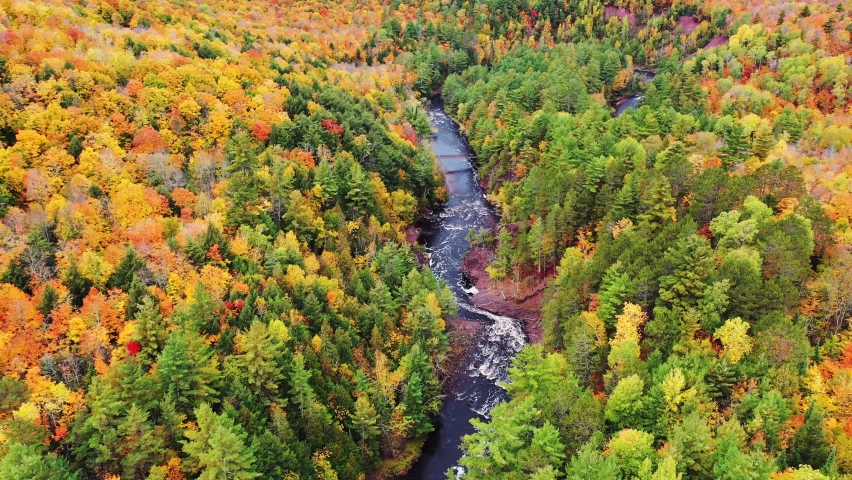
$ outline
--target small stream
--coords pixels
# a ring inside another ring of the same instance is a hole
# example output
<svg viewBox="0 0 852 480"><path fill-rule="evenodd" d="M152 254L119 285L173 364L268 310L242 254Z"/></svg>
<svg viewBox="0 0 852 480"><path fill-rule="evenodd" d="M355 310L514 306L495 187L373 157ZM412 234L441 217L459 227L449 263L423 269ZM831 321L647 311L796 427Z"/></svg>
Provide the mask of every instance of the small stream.
<svg viewBox="0 0 852 480"><path fill-rule="evenodd" d="M496 315L478 308L471 303L459 270L463 256L470 246L466 236L471 229L480 227L491 228L497 224L499 217L479 186L476 169L467 157L473 153L453 121L444 113L442 101L439 97L433 100L429 112L430 123L438 130L432 141L432 148L444 171L449 198L448 204L417 224L421 230L419 241L425 245L430 256L430 267L436 275L448 283L456 298L461 318L483 323L484 327L475 339L476 345L468 360L466 371L454 380L446 397L434 432L429 436L420 459L406 478L413 480L445 479L447 470L453 469L459 477L464 471L457 463L462 454L460 449L461 437L475 431L469 421L473 418L485 419L494 406L506 399L505 390L496 384L507 379L507 370L513 358L527 342L522 322L513 318ZM440 158L447 155L463 157L459 158Z"/></svg>

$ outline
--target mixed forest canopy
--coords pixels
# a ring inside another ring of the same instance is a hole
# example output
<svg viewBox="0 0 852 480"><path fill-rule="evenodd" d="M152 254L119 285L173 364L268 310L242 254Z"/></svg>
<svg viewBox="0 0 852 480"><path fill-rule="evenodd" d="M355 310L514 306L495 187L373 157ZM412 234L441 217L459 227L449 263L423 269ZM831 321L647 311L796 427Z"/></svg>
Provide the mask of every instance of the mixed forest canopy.
<svg viewBox="0 0 852 480"><path fill-rule="evenodd" d="M432 151L424 101L438 91L480 160L481 177L503 220L495 231L472 232L473 242L491 251L490 280L515 290L535 280L548 283L542 307L543 343L525 348L512 367L505 401L463 441L465 477L518 479L843 478L852 475L852 252L851 3L591 0L258 1L0 0L0 479L348 479L389 477L409 469L440 408L450 346L444 322L457 311L450 289L418 262L408 227L447 198ZM613 117L616 102L640 93L641 107Z"/></svg>

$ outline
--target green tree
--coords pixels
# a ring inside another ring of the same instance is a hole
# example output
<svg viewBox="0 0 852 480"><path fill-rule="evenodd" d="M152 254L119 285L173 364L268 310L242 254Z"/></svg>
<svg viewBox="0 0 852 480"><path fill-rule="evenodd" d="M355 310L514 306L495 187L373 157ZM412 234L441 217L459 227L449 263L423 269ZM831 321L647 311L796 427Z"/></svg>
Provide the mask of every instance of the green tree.
<svg viewBox="0 0 852 480"><path fill-rule="evenodd" d="M767 125L760 125L755 132L751 150L753 154L761 160L765 160L770 151L774 148L777 142L771 127Z"/></svg>
<svg viewBox="0 0 852 480"><path fill-rule="evenodd" d="M163 348L166 344L168 337L167 329L168 325L153 297L147 295L143 301L136 316L136 333L135 338L140 342L141 350L137 355L140 361L148 365L156 359Z"/></svg>
<svg viewBox="0 0 852 480"><path fill-rule="evenodd" d="M355 403L355 408L354 413L350 414L351 426L359 435L362 441L367 441L381 433L377 426L378 415L374 407L367 396L363 395L358 397Z"/></svg>
<svg viewBox="0 0 852 480"><path fill-rule="evenodd" d="M617 480L622 478L622 471L616 459L612 455L604 456L601 453L600 448L602 441L602 436L599 431L597 436L592 438L580 449L575 457L571 461L567 469L567 480Z"/></svg>
<svg viewBox="0 0 852 480"><path fill-rule="evenodd" d="M254 321L247 332L237 334L235 345L236 354L228 357L225 364L230 376L239 377L265 402L273 401L278 393L278 386L284 378L277 361L283 353L279 338L271 333L265 324Z"/></svg>
<svg viewBox="0 0 852 480"><path fill-rule="evenodd" d="M249 480L260 476L254 469L255 458L253 450L247 445L247 436L240 425L236 425L231 418L224 414L220 415L215 414L207 403L202 403L194 411L198 428L185 430L184 435L187 440L183 442L183 451L187 456L186 464L188 471L198 475L198 480Z"/></svg>
<svg viewBox="0 0 852 480"><path fill-rule="evenodd" d="M621 263L617 262L608 268L600 286L599 293L599 306L596 312L602 321L610 328L614 326L616 317L621 311L625 302L631 297L635 288L629 276L625 273Z"/></svg>
<svg viewBox="0 0 852 480"><path fill-rule="evenodd" d="M199 335L187 330L178 330L170 335L165 346L157 359L157 365L156 374L163 392L173 398L179 411L187 413L202 402L218 403L217 393L219 381L221 376L218 367L218 362L212 352Z"/></svg>
<svg viewBox="0 0 852 480"><path fill-rule="evenodd" d="M615 460L625 474L629 475L638 473L644 461L654 457L654 450L653 445L654 437L649 433L638 430L628 429L617 432L610 441L608 447L610 454Z"/></svg>
<svg viewBox="0 0 852 480"><path fill-rule="evenodd" d="M650 195L643 202L645 206L645 211L637 217L640 223L647 225L653 231L667 221L676 221L677 217L675 207L675 201L671 194L671 188L668 181L665 177L661 177L651 186Z"/></svg>
<svg viewBox="0 0 852 480"><path fill-rule="evenodd" d="M304 362L304 356L300 353L294 355L291 368L290 384L292 385L290 392L298 407L300 412L304 415L305 411L314 404L315 394L310 384L311 373L305 369Z"/></svg>
<svg viewBox="0 0 852 480"><path fill-rule="evenodd" d="M162 437L149 422L147 413L134 404L128 411L124 421L118 425L118 434L122 441L117 448L121 457L122 477L127 478L145 478L153 466L161 464L165 456L165 444Z"/></svg>
<svg viewBox="0 0 852 480"><path fill-rule="evenodd" d="M737 164L741 162L747 158L749 149L748 139L744 127L741 123L734 121L729 127L722 132L722 136L725 141L725 146L719 149L724 164L726 168L731 169Z"/></svg>
<svg viewBox="0 0 852 480"><path fill-rule="evenodd" d="M642 424L647 408L644 401L644 381L637 375L632 375L621 380L616 386L606 405L605 414L606 419L610 422L618 429L636 427Z"/></svg>
<svg viewBox="0 0 852 480"><path fill-rule="evenodd" d="M711 273L713 264L712 253L705 238L697 235L692 235L678 240L676 244L667 251L663 260L670 274L660 278L660 299L666 302L676 309L685 311L695 307L707 288L704 279Z"/></svg>
<svg viewBox="0 0 852 480"><path fill-rule="evenodd" d="M228 164L225 170L229 178L227 186L230 203L226 217L229 224L235 226L244 225L254 225L257 215L257 208L260 202L259 197L259 182L255 173L258 167L257 156L257 147L247 132L240 132L230 138L225 150Z"/></svg>
<svg viewBox="0 0 852 480"><path fill-rule="evenodd" d="M78 472L72 472L69 463L63 458L50 453L44 453L44 447L35 445L25 445L15 442L4 445L6 454L0 460L0 478L7 480L76 480L80 478Z"/></svg>
<svg viewBox="0 0 852 480"><path fill-rule="evenodd" d="M686 416L681 424L676 426L669 437L676 457L679 470L688 477L709 478L712 472L712 457L714 445L712 432L705 419L696 411Z"/></svg>
<svg viewBox="0 0 852 480"><path fill-rule="evenodd" d="M826 439L823 429L824 413L812 402L805 414L805 420L803 425L796 433L791 442L788 460L789 465L795 467L802 465L809 465L815 469L819 469L824 466L829 455L830 446Z"/></svg>
<svg viewBox="0 0 852 480"><path fill-rule="evenodd" d="M145 262L136 252L133 248L127 248L125 255L107 282L107 288L119 288L123 290L128 291L134 278L141 269L145 267Z"/></svg>

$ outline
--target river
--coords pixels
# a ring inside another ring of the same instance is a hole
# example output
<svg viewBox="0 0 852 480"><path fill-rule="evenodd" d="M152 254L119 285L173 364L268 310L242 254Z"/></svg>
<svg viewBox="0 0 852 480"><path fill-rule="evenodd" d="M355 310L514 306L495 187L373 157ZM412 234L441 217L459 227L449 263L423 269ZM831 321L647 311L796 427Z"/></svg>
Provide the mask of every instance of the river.
<svg viewBox="0 0 852 480"><path fill-rule="evenodd" d="M437 134L433 137L431 146L444 172L449 199L446 205L418 223L421 230L419 241L426 247L430 257L430 266L434 273L449 284L457 301L460 317L482 323L484 327L477 336L474 350L470 354L466 370L453 380L433 432L428 438L420 459L406 478L413 479L445 479L447 470L452 469L458 474L464 473L457 463L462 453L460 449L461 437L475 431L469 421L473 418L485 419L494 406L506 399L505 391L496 384L507 379L507 370L513 358L527 342L522 322L516 319L492 314L476 307L471 303L460 272L463 256L470 246L466 236L471 229L480 227L491 228L497 224L499 217L491 204L487 201L478 181L476 169L469 159L472 152L455 123L444 113L442 101L439 97L432 101L429 112L429 119Z"/></svg>
<svg viewBox="0 0 852 480"><path fill-rule="evenodd" d="M613 116L617 118L626 112L640 107L644 100L644 96L643 93L622 99L615 104L615 111ZM655 78L657 74L650 70L634 69L634 78L640 81L643 87L649 83Z"/></svg>

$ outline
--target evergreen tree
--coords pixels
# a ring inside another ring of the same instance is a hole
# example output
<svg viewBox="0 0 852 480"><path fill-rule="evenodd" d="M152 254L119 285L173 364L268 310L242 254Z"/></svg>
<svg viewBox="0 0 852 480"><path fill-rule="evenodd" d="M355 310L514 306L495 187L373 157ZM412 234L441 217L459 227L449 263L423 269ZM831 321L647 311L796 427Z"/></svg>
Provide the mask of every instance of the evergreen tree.
<svg viewBox="0 0 852 480"><path fill-rule="evenodd" d="M369 399L364 395L358 397L355 403L355 410L350 416L351 424L351 428L357 432L362 441L367 441L376 436L380 433L377 424L378 416L376 411Z"/></svg>
<svg viewBox="0 0 852 480"><path fill-rule="evenodd" d="M137 356L140 362L149 365L156 359L165 345L168 338L167 330L168 326L161 313L159 307L151 296L146 296L138 310L136 317L136 337L140 343L141 349Z"/></svg>
<svg viewBox="0 0 852 480"><path fill-rule="evenodd" d="M666 302L676 309L685 311L695 307L707 288L704 279L712 272L712 253L705 238L696 235L692 235L678 240L676 244L667 251L663 260L671 274L661 277L659 294L661 300Z"/></svg>
<svg viewBox="0 0 852 480"><path fill-rule="evenodd" d="M309 382L311 377L311 373L304 368L304 356L301 354L295 354L293 358L290 382L292 386L290 393L298 407L300 412L304 415L306 410L313 405L315 398L315 394Z"/></svg>
<svg viewBox="0 0 852 480"><path fill-rule="evenodd" d="M119 288L125 291L129 290L131 283L137 275L140 269L145 268L145 262L139 256L133 248L127 248L125 255L107 282L107 288Z"/></svg>
<svg viewBox="0 0 852 480"><path fill-rule="evenodd" d="M55 288L50 284L46 284L43 291L41 299L37 308L45 317L47 319L49 319L51 313L60 303L59 295Z"/></svg>
<svg viewBox="0 0 852 480"><path fill-rule="evenodd" d="M254 469L255 458L253 450L247 445L247 436L240 425L236 425L231 418L224 414L216 415L207 403L202 403L194 411L198 426L197 430L185 430L184 435L187 440L183 442L183 451L188 457L186 463L188 469L198 475L198 480L249 480L261 476Z"/></svg>
<svg viewBox="0 0 852 480"><path fill-rule="evenodd" d="M209 347L203 343L203 339L195 333L185 330L180 330L171 334L157 360L157 367L156 374L164 394L170 395L175 399L177 410L188 414L194 407L202 402L214 403L218 401L217 392L220 375L218 368L218 363Z"/></svg>
<svg viewBox="0 0 852 480"><path fill-rule="evenodd" d="M754 139L752 143L752 154L762 160L766 159L769 152L774 148L777 143L772 130L768 125L760 125L754 135Z"/></svg>
<svg viewBox="0 0 852 480"><path fill-rule="evenodd" d="M78 159L80 155L83 151L83 146L81 141L76 134L71 136L69 143L68 152L70 155L76 159Z"/></svg>
<svg viewBox="0 0 852 480"><path fill-rule="evenodd" d="M826 439L823 429L824 413L812 402L805 414L805 420L803 426L795 433L790 446L788 464L793 467L797 467L801 465L809 465L815 469L820 469L825 465L829 455L830 447Z"/></svg>
<svg viewBox="0 0 852 480"><path fill-rule="evenodd" d="M726 168L731 169L737 164L746 159L748 155L749 145L746 133L743 125L738 122L734 122L723 134L726 145L719 150L723 157L723 162Z"/></svg>
<svg viewBox="0 0 852 480"><path fill-rule="evenodd" d="M622 478L621 468L612 456L602 456L600 449L601 439L602 435L598 434L587 442L579 451L577 455L572 459L567 469L567 479L572 480L612 480Z"/></svg>
<svg viewBox="0 0 852 480"><path fill-rule="evenodd" d="M68 462L63 458L50 453L44 453L44 447L36 445L25 445L16 442L12 442L4 446L5 455L0 460L0 478L7 480L76 480L80 478L79 473L72 471Z"/></svg>
<svg viewBox="0 0 852 480"><path fill-rule="evenodd" d="M646 211L637 217L641 224L646 225L653 231L667 221L676 221L677 217L675 207L675 201L671 194L671 189L668 180L664 177L660 177L651 187L650 195L644 202Z"/></svg>
<svg viewBox="0 0 852 480"><path fill-rule="evenodd" d="M124 420L118 426L118 435L122 440L119 446L119 453L121 457L122 477L127 478L145 478L152 467L161 464L164 458L165 446L162 437L149 422L147 413L135 405L131 405Z"/></svg>
<svg viewBox="0 0 852 480"><path fill-rule="evenodd" d="M134 275L127 289L128 297L125 307L125 318L132 319L136 318L139 309L146 299L154 299L145 284L141 280L138 275Z"/></svg>
<svg viewBox="0 0 852 480"><path fill-rule="evenodd" d="M72 298L72 305L78 308L82 305L82 300L90 291L94 284L89 280L82 276L76 262L72 261L71 265L67 271L65 276L63 279L63 283L70 291ZM5 282L7 280L1 279Z"/></svg>
<svg viewBox="0 0 852 480"><path fill-rule="evenodd" d="M246 225L253 225L258 215L257 208L260 202L259 197L259 182L256 176L257 165L257 147L247 132L240 132L230 138L225 150L227 156L228 164L225 170L229 176L228 183L228 191L230 203L226 218L232 226Z"/></svg>
<svg viewBox="0 0 852 480"><path fill-rule="evenodd" d="M255 394L259 395L263 401L268 402L274 400L278 393L278 386L284 378L277 361L283 353L279 339L270 333L266 325L254 320L248 332L238 334L235 343L236 355L229 356L226 362L230 376L236 376L242 378Z"/></svg>
<svg viewBox="0 0 852 480"><path fill-rule="evenodd" d="M614 326L616 315L620 313L625 301L628 300L633 293L634 287L628 275L623 272L623 268L618 261L608 268L601 284L599 292L599 305L597 313L601 320L610 328Z"/></svg>

